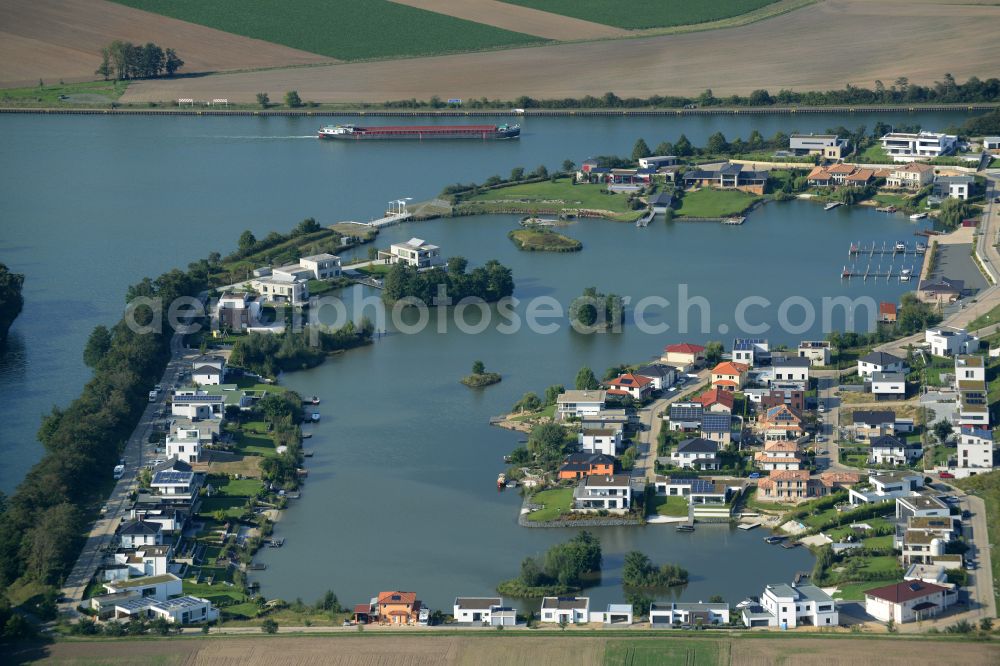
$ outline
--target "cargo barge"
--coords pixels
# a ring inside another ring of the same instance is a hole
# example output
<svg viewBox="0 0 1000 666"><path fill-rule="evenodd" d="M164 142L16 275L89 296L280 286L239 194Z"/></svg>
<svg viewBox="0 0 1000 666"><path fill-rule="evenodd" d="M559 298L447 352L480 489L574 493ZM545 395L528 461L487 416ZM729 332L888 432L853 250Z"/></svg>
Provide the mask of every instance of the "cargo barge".
<svg viewBox="0 0 1000 666"><path fill-rule="evenodd" d="M320 129L317 136L321 139L342 140L403 140L458 139L501 140L518 138L520 134L520 125L490 125L382 126L330 125Z"/></svg>

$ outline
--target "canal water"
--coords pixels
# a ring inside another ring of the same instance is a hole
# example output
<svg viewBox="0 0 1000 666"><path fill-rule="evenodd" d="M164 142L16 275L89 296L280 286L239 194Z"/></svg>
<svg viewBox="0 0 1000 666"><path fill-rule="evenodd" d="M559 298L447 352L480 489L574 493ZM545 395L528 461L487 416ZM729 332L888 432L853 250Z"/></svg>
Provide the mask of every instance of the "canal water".
<svg viewBox="0 0 1000 666"><path fill-rule="evenodd" d="M218 251L228 253L244 228L260 237L311 216L323 224L379 216L390 198L432 199L446 183L481 181L490 175L604 154L628 154L639 136L652 146L685 133L697 146L718 129L730 137L804 131L887 122L938 128L962 123L963 113L653 118L529 118L521 141L498 143L318 143L312 135L322 121L311 118L14 116L0 117L0 260L25 275L25 310L15 324L0 364L0 460L0 490L10 492L42 453L35 437L41 414L76 397L89 375L80 354L92 326L118 320L127 285ZM679 336L677 311L654 307L649 321L672 326L662 334L641 333L631 320L620 335L581 336L563 328L554 334L459 333L388 334L369 348L349 352L316 369L284 378L294 388L324 397L324 420L310 446L316 450L306 492L278 529L288 545L264 554L270 568L259 577L268 595L309 598L330 585L346 600L364 598L384 587L411 588L439 608L457 594L485 594L497 581L515 574L521 559L569 536L565 530L521 530L514 525L519 498L513 493L496 494L493 482L517 436L485 426L488 416L503 412L525 391L572 381L577 369L645 359ZM736 331L735 307L746 296L763 296L774 305L747 309L747 320L773 323L781 299L794 294L816 304L823 296L897 298L906 285L840 283L850 241L914 241L912 224L900 217L797 202L764 206L742 226L655 221L648 229L589 219L565 229L586 245L582 253L559 255L518 253L504 236L517 223L510 217L474 217L405 225L384 231L379 246L418 235L443 247L443 255L465 255L474 266L495 257L513 268L519 299L550 295L565 305L587 285L633 297L660 295L674 303L680 282L711 303L710 328L692 327L684 339L730 339ZM600 531L608 564L595 595L600 602L621 597L616 580L623 555L634 547L689 567L693 577L685 598L729 591L744 595L810 566L808 554L765 547L758 536L712 526L689 536L651 527ZM503 383L480 393L456 383L478 357L505 376ZM799 333L767 332L774 342L786 342L821 334L819 321Z"/></svg>

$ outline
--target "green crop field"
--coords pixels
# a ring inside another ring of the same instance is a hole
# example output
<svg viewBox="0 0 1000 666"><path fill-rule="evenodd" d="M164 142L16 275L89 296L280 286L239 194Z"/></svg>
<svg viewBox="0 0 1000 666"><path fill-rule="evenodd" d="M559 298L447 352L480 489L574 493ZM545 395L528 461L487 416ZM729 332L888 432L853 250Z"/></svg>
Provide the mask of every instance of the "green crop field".
<svg viewBox="0 0 1000 666"><path fill-rule="evenodd" d="M777 0L714 0L710 2L694 2L690 0L633 0L629 2L620 2L616 0L503 0L504 2L626 29L660 28L701 23L738 16L777 2Z"/></svg>
<svg viewBox="0 0 1000 666"><path fill-rule="evenodd" d="M543 42L539 38L382 0L297 0L293 3L279 0L187 0L113 0L121 4L240 35L259 39L343 60L357 60L427 55L480 50Z"/></svg>

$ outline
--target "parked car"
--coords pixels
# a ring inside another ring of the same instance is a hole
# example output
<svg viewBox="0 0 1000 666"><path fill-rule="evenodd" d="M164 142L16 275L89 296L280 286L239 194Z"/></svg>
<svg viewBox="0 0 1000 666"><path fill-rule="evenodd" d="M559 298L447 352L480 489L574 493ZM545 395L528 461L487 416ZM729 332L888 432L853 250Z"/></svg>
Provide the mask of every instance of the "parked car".
<svg viewBox="0 0 1000 666"><path fill-rule="evenodd" d="M954 479L955 477L954 475L948 472L942 472L939 474L939 478L944 479Z"/></svg>
<svg viewBox="0 0 1000 666"><path fill-rule="evenodd" d="M962 519L967 519L971 518L972 514L969 510L963 510L961 515Z"/></svg>
<svg viewBox="0 0 1000 666"><path fill-rule="evenodd" d="M748 478L755 479L761 478L761 474L758 472L753 472L748 475Z"/></svg>

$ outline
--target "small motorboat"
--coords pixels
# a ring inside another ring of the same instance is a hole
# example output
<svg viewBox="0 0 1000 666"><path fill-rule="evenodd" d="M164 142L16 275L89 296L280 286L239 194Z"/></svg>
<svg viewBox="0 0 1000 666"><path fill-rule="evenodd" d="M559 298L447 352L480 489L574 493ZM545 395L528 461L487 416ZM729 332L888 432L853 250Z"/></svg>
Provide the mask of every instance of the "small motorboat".
<svg viewBox="0 0 1000 666"><path fill-rule="evenodd" d="M688 524L681 524L676 527L676 532L691 532L695 531L695 526Z"/></svg>
<svg viewBox="0 0 1000 666"><path fill-rule="evenodd" d="M912 275L912 269L905 268L901 270L899 278L901 282L907 282L911 279Z"/></svg>
<svg viewBox="0 0 1000 666"><path fill-rule="evenodd" d="M320 413L314 411L311 415L311 421L316 422L320 421L321 417Z"/></svg>
<svg viewBox="0 0 1000 666"><path fill-rule="evenodd" d="M773 535L764 538L764 542L772 545L781 543L786 538L783 536Z"/></svg>
<svg viewBox="0 0 1000 666"><path fill-rule="evenodd" d="M927 247L925 246L927 245L921 242L916 243L916 252L921 253L926 252Z"/></svg>
<svg viewBox="0 0 1000 666"><path fill-rule="evenodd" d="M923 212L919 213L916 213L909 216L910 221L911 220L916 221L923 219L927 217L927 213Z"/></svg>
<svg viewBox="0 0 1000 666"><path fill-rule="evenodd" d="M505 473L501 472L497 478L497 488L502 490L502 489L506 488L507 482Z"/></svg>
<svg viewBox="0 0 1000 666"><path fill-rule="evenodd" d="M315 405L319 405L320 403L320 399L316 396L315 395L311 397L311 404Z"/></svg>
<svg viewBox="0 0 1000 666"><path fill-rule="evenodd" d="M907 249L905 243L901 241L897 241L894 246L895 251L898 252L903 252Z"/></svg>

